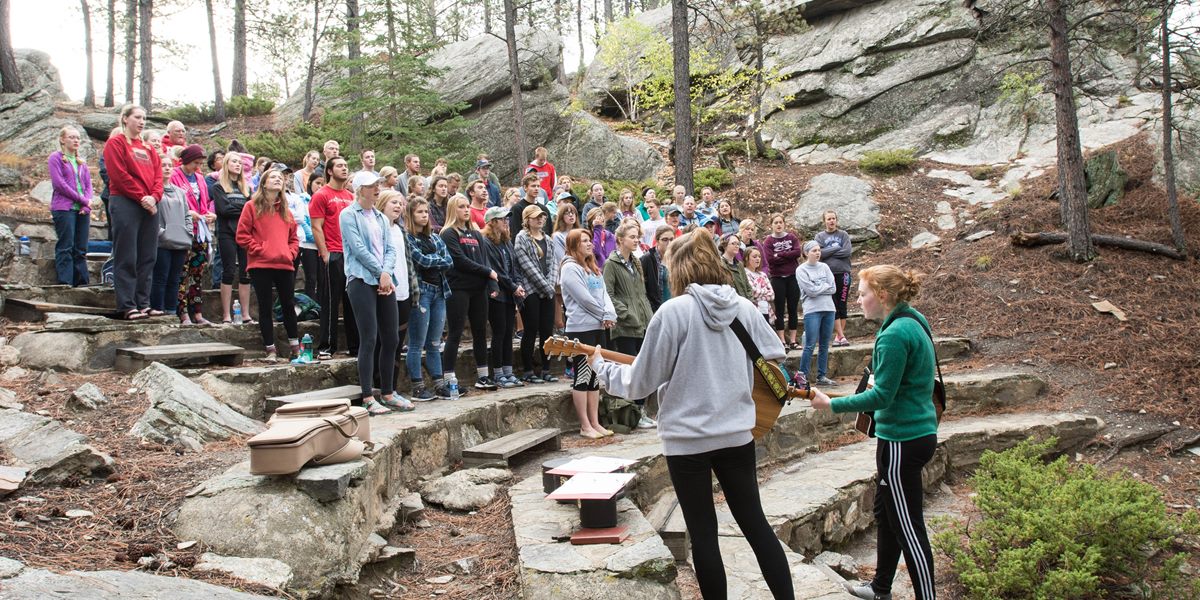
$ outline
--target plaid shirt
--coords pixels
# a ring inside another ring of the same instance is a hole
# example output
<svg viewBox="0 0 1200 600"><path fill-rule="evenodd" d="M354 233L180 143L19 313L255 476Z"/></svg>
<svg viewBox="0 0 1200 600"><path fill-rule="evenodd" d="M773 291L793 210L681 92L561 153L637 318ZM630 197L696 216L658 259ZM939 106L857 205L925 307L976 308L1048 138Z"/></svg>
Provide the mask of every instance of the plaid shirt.
<svg viewBox="0 0 1200 600"><path fill-rule="evenodd" d="M548 299L554 297L554 277L551 271L553 267L547 257L545 261L548 269L544 271L538 254L540 250L536 243L526 230L522 230L517 234L515 242L515 250L518 266L526 281L538 295ZM549 237L545 238L547 245L547 254L549 253L550 243Z"/></svg>
<svg viewBox="0 0 1200 600"><path fill-rule="evenodd" d="M422 239L408 232L407 237L408 249L413 262L420 271L436 271L445 298L450 298L451 292L448 281L444 272L453 267L453 260L444 242L440 236L435 234ZM435 251L427 254L422 250L422 246L429 243L433 245ZM421 282L425 282L423 278L417 277Z"/></svg>

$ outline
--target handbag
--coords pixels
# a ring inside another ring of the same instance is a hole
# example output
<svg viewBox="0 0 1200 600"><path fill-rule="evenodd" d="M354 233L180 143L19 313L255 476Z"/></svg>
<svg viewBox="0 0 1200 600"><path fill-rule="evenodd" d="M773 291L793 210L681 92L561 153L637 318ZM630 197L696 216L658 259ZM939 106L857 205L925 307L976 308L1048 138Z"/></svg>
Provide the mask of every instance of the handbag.
<svg viewBox="0 0 1200 600"><path fill-rule="evenodd" d="M934 387L931 400L934 405L937 422L940 425L946 406L946 400L945 389L942 374L940 370L940 361L937 356L936 344L933 339L931 330L919 319L912 313L908 311L901 311L892 319L901 318L910 318L917 322L927 334L934 349L937 378L934 383ZM875 423L872 411L865 411L857 414L854 427L858 431L869 437L876 437ZM855 393L861 393L867 389L872 372L869 366L865 368Z"/></svg>

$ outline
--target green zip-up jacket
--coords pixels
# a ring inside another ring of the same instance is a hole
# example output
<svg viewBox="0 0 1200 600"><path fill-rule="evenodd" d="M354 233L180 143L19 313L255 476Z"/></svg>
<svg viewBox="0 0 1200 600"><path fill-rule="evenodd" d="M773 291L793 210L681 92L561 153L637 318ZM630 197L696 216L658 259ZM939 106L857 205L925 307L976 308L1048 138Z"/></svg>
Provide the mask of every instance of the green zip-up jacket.
<svg viewBox="0 0 1200 600"><path fill-rule="evenodd" d="M723 267L730 273L732 280L732 285L738 294L743 297L754 302L754 295L744 268L741 262L735 260L731 263L722 256L721 258Z"/></svg>
<svg viewBox="0 0 1200 600"><path fill-rule="evenodd" d="M653 312L646 294L643 275L639 261L635 260L628 261L618 252L612 252L606 261L602 270L604 282L617 314L616 325L612 332L613 337L643 338Z"/></svg>
<svg viewBox="0 0 1200 600"><path fill-rule="evenodd" d="M835 413L874 411L877 438L889 441L902 442L937 433L937 419L932 397L936 374L935 355L932 342L920 323L908 318L897 318L898 312L907 311L915 315L928 328L928 320L906 303L900 303L885 320L877 333L872 358L872 370L874 374L874 386L864 392L841 398L832 399L832 409Z"/></svg>

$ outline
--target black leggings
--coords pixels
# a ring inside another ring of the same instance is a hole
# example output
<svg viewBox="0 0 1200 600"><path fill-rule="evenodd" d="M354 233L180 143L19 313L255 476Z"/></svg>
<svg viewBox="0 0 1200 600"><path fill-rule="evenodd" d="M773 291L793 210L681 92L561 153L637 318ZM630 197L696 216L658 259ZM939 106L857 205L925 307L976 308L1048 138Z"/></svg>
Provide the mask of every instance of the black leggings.
<svg viewBox="0 0 1200 600"><path fill-rule="evenodd" d="M320 305L318 351L337 352L339 308L344 307L344 319L343 324L348 352L356 353L359 345L358 329L352 304L348 300L347 283L344 271L344 255L340 252L330 252L328 265L322 264L318 271L317 301Z"/></svg>
<svg viewBox="0 0 1200 600"><path fill-rule="evenodd" d="M289 341L298 339L297 317L294 308L293 300L294 292L294 270L257 268L248 270L254 292L258 300L258 319L261 335L265 346L274 346L273 301L273 290L278 291L284 325Z"/></svg>
<svg viewBox="0 0 1200 600"><path fill-rule="evenodd" d="M848 315L848 308L851 285L851 273L847 272L834 273L835 287L835 292L833 298L835 309L835 319L846 319Z"/></svg>
<svg viewBox="0 0 1200 600"><path fill-rule="evenodd" d="M554 299L544 297L538 294L530 294L525 300L521 310L521 314L524 326L524 332L521 342L521 349L522 363L526 373L536 373L535 356L536 352L536 365L540 365L540 372L545 373L550 371L548 361L543 349L544 343L553 333L555 312Z"/></svg>
<svg viewBox="0 0 1200 600"><path fill-rule="evenodd" d="M357 364L362 398L371 398L375 365L389 365L379 371L381 396L390 396L394 391L394 366L398 337L398 308L394 292L386 295L379 295L377 286L353 277L347 284L346 291L357 318L359 344ZM371 355L376 352L378 339L378 354Z"/></svg>
<svg viewBox="0 0 1200 600"><path fill-rule="evenodd" d="M491 329L490 365L494 377L501 374L501 367L511 367L513 362L513 338L516 308L514 304L491 299L489 299L489 322Z"/></svg>
<svg viewBox="0 0 1200 600"><path fill-rule="evenodd" d="M895 442L879 439L876 456L878 479L874 505L874 513L878 528L878 541L876 574L871 584L877 595L890 593L899 558L903 554L914 590L916 600L931 600L935 598L935 586L933 557L923 517L922 469L932 458L937 446L937 435L933 434L905 442Z"/></svg>
<svg viewBox="0 0 1200 600"><path fill-rule="evenodd" d="M800 292L798 283L794 276L788 277L771 277L770 281L775 294L774 305L776 317L775 331L784 331L784 318L786 313L788 330L796 330L798 326L798 305L800 298Z"/></svg>
<svg viewBox="0 0 1200 600"><path fill-rule="evenodd" d="M730 511L756 556L765 581L775 599L790 599L794 597L790 568L780 542L763 514L756 475L755 449L752 441L742 445L691 455L666 456L667 466L691 539L694 570L704 600L727 599L726 575L718 543L718 529L713 499L712 474L716 474Z"/></svg>
<svg viewBox="0 0 1200 600"><path fill-rule="evenodd" d="M218 249L222 263L221 283L225 285L231 285L236 281L242 284L247 284L251 283L246 267L247 263L247 257L246 250L237 244L234 238L228 235L217 235Z"/></svg>
<svg viewBox="0 0 1200 600"><path fill-rule="evenodd" d="M446 300L447 324L447 338L442 356L443 372L448 376L453 376L462 335L465 325L469 321L471 327L473 356L477 367L487 363L487 316L489 299L484 289L452 289L451 296Z"/></svg>
<svg viewBox="0 0 1200 600"><path fill-rule="evenodd" d="M317 299L316 291L319 278L318 271L324 267L324 265L316 249L300 248L295 264L298 269L301 268L304 276L304 285L303 290L304 294L315 300Z"/></svg>

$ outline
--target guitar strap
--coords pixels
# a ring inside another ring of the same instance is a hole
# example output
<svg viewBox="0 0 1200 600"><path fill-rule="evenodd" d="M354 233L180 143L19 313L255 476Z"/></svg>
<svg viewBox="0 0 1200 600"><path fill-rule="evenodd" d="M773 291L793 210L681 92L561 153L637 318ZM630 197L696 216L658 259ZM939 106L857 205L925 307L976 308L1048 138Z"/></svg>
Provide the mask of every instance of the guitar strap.
<svg viewBox="0 0 1200 600"><path fill-rule="evenodd" d="M740 320L736 318L730 324L731 328L742 344L750 358L754 366L770 387L777 400L784 402L787 397L788 385L786 381L780 381L776 375L767 365L766 361Z"/></svg>
<svg viewBox="0 0 1200 600"><path fill-rule="evenodd" d="M935 363L937 375L937 383L941 390L935 389L935 396L941 396L936 399L941 405L937 407L941 410L945 410L945 397L943 376L940 370L940 361L937 356L936 343L933 338L931 330L927 328L923 322L912 313L908 311L902 311L895 316L895 318L908 318L914 320L927 334L933 347L935 358ZM941 417L939 413L939 423Z"/></svg>

